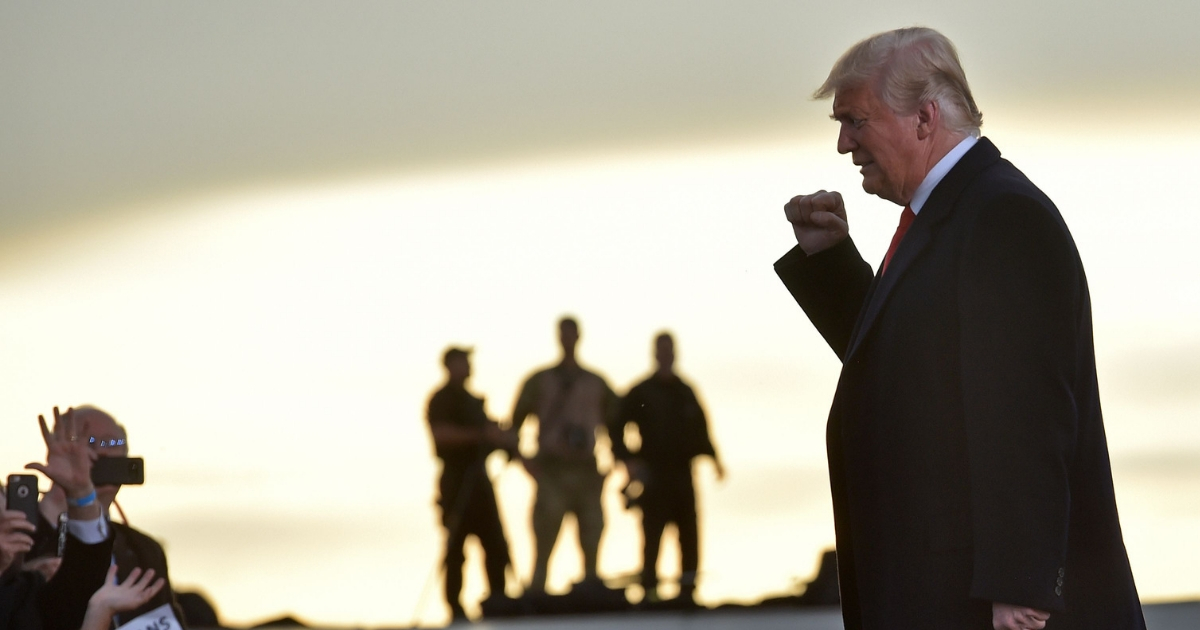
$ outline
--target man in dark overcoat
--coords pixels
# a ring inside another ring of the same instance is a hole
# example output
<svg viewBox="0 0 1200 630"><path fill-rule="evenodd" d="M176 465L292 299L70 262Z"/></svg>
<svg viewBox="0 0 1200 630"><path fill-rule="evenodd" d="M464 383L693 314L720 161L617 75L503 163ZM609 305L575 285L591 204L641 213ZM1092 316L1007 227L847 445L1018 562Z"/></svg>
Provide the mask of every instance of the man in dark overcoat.
<svg viewBox="0 0 1200 630"><path fill-rule="evenodd" d="M855 45L839 59L816 98L833 97L833 118L839 125L838 149L860 167L865 191L905 207L895 238L877 273L862 259L850 237L841 195L825 191L794 197L784 208L799 244L776 263L776 273L844 364L826 428L843 612L847 629L1131 629L1145 626L1120 529L1099 400L1088 288L1076 246L1055 205L978 132L982 122L952 43L933 29L910 28L878 34Z"/></svg>

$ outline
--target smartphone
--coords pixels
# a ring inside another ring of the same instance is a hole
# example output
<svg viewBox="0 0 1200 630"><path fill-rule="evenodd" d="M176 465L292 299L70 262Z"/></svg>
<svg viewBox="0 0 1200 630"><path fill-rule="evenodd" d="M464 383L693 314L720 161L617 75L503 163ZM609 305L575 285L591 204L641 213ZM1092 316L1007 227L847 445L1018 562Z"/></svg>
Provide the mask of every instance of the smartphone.
<svg viewBox="0 0 1200 630"><path fill-rule="evenodd" d="M39 521L38 502L39 498L38 485L38 477L34 475L18 474L8 475L6 493L7 509L21 511L31 523L36 525Z"/></svg>
<svg viewBox="0 0 1200 630"><path fill-rule="evenodd" d="M139 485L144 483L144 462L142 458L118 457L99 457L93 464L91 475L93 484L97 486L106 485Z"/></svg>

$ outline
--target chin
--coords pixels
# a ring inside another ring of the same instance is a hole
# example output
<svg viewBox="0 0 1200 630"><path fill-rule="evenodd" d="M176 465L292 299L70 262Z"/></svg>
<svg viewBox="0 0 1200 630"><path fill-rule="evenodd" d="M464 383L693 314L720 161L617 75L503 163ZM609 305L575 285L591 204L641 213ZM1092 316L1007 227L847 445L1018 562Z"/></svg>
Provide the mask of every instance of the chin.
<svg viewBox="0 0 1200 630"><path fill-rule="evenodd" d="M880 198L900 205L904 205L904 203L897 201L898 195L894 194L894 191L882 185L878 182L872 182L864 179L862 186L864 191L869 194L876 196Z"/></svg>

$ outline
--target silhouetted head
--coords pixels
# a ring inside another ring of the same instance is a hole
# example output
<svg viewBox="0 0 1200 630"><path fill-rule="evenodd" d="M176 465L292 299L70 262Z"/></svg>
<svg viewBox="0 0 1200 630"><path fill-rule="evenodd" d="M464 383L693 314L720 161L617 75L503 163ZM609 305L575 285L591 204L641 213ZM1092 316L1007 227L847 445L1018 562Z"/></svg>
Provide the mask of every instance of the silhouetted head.
<svg viewBox="0 0 1200 630"><path fill-rule="evenodd" d="M673 338L669 332L662 332L656 336L654 344L654 354L657 364L657 368L656 373L661 376L667 376L673 374L673 368L675 360L675 354Z"/></svg>
<svg viewBox="0 0 1200 630"><path fill-rule="evenodd" d="M568 359L573 361L575 357L576 347L580 337L579 325L575 319L571 317L563 317L559 322L559 335L564 359Z"/></svg>
<svg viewBox="0 0 1200 630"><path fill-rule="evenodd" d="M73 413L81 434L86 437L89 447L101 457L128 457L129 449L126 430L108 413L94 406L86 405L75 407ZM96 487L97 497L106 510L110 507L120 487L119 485L102 485Z"/></svg>
<svg viewBox="0 0 1200 630"><path fill-rule="evenodd" d="M443 363L447 371L449 379L452 382L460 384L464 383L471 373L470 360L470 348L451 347L445 351L443 358Z"/></svg>

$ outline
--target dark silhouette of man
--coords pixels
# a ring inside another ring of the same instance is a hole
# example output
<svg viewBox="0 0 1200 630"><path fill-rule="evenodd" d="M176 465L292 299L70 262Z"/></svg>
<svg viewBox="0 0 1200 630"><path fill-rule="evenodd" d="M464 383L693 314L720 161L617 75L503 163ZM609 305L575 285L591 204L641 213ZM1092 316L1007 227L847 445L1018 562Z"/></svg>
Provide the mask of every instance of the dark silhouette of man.
<svg viewBox="0 0 1200 630"><path fill-rule="evenodd" d="M452 347L445 352L443 360L448 380L429 400L427 417L437 457L444 463L439 485L443 524L447 532L444 560L445 578L445 595L453 620L466 620L460 598L463 582L464 546L467 536L473 534L479 539L485 554L485 568L491 597L503 597L505 592L505 571L510 562L509 550L500 519L493 487L485 466L487 456L494 450L515 450L515 442L486 416L483 398L472 395L465 386L471 374L469 350Z"/></svg>
<svg viewBox="0 0 1200 630"><path fill-rule="evenodd" d="M530 587L533 592L545 591L549 559L566 514L573 513L576 517L584 562L584 583L593 586L599 584L597 572L598 550L604 524L601 497L605 476L598 471L595 452L597 431L604 430L617 410L618 398L601 376L581 366L576 359L576 348L580 335L578 323L567 316L559 321L559 335L562 348L562 360L556 365L536 372L524 382L513 410L511 429L514 435L520 430L527 417L532 414L538 417L538 450L533 458L524 460L525 466L537 485L533 516L536 551L534 571Z"/></svg>
<svg viewBox="0 0 1200 630"><path fill-rule="evenodd" d="M625 463L631 483L640 483L643 491L637 501L642 511L643 549L642 582L647 602L659 601L657 566L662 535L667 524L674 523L677 528L681 554L680 598L689 601L693 600L699 561L699 539L692 462L698 456L710 456L714 462L719 480L724 478L724 469L711 441L706 416L692 388L676 374L674 342L671 335L664 332L655 337L654 351L657 367L652 375L632 388L622 401L615 426L610 430L615 458ZM640 444L637 450L631 451L625 440L626 426L631 423L637 426Z"/></svg>
<svg viewBox="0 0 1200 630"><path fill-rule="evenodd" d="M837 149L859 166L864 190L905 208L897 232L877 274L859 255L849 234L841 195L823 191L793 198L784 208L799 244L775 264L779 277L844 364L828 421L827 442L845 628L1131 629L1145 626L1120 529L1099 402L1087 282L1075 244L1055 205L978 132L982 121L952 43L931 28L909 28L879 34L855 45L839 59L816 97L833 97L833 118L840 127Z"/></svg>

